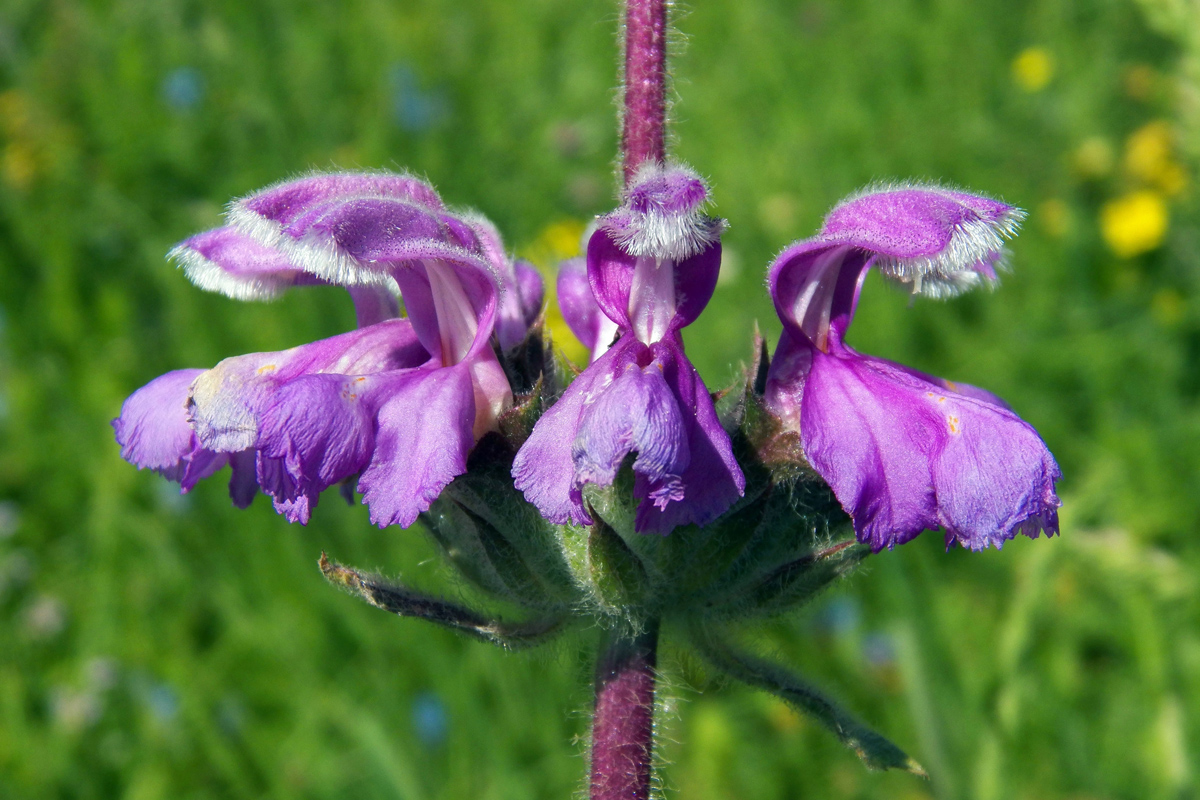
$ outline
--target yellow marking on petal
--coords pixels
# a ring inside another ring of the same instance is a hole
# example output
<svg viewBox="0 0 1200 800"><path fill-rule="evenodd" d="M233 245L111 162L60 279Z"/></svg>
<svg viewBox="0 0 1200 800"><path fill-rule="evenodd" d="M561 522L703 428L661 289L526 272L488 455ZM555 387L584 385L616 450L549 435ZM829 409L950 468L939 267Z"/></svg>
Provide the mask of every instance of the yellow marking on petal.
<svg viewBox="0 0 1200 800"><path fill-rule="evenodd" d="M257 374L261 375L265 373L273 371L277 369L277 365L273 364L267 364L257 369Z"/></svg>
<svg viewBox="0 0 1200 800"><path fill-rule="evenodd" d="M939 403L943 403L946 401L946 397L942 396L937 398L937 402Z"/></svg>
<svg viewBox="0 0 1200 800"><path fill-rule="evenodd" d="M365 376L361 376L363 377L357 377L355 380L356 383L360 383L365 381L366 380Z"/></svg>
<svg viewBox="0 0 1200 800"><path fill-rule="evenodd" d="M948 380L943 380L945 387L955 392L959 391L957 384L955 382Z"/></svg>
<svg viewBox="0 0 1200 800"><path fill-rule="evenodd" d="M947 418L948 422L950 431L953 435L959 433L960 425L959 419L954 416L950 416Z"/></svg>

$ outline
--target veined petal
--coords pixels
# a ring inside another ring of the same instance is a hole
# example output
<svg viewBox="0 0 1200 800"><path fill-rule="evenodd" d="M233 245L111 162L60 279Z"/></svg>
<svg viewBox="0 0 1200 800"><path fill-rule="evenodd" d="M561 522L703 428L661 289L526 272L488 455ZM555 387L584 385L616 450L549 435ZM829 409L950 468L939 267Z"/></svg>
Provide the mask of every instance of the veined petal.
<svg viewBox="0 0 1200 800"><path fill-rule="evenodd" d="M541 312L545 294L545 285L540 272L530 262L518 259L513 263L513 267L516 280L516 290L524 322L526 328L533 324Z"/></svg>
<svg viewBox="0 0 1200 800"><path fill-rule="evenodd" d="M625 456L637 452L632 470L648 482L647 496L654 495L655 505L661 505L682 498L683 492L679 477L690 461L685 423L677 401L662 374L662 365L653 362L642 368L636 362L626 364L622 371L581 414L572 450L577 483L583 484L610 485L615 478Z"/></svg>
<svg viewBox="0 0 1200 800"><path fill-rule="evenodd" d="M370 508L371 521L381 527L396 524L406 527L412 524L420 513L426 510L453 478L465 472L467 457L475 442L472 431L475 415L473 390L469 370L465 364L449 368L415 370L389 377L385 400L378 410L374 453L359 482L364 501Z"/></svg>
<svg viewBox="0 0 1200 800"><path fill-rule="evenodd" d="M587 255L588 274L593 296L605 315L622 327L632 329L645 344L651 344L694 321L710 300L715 289L720 267L721 247L719 241L708 245L701 251L680 261L652 256L636 256L624 251L602 227L590 238Z"/></svg>
<svg viewBox="0 0 1200 800"><path fill-rule="evenodd" d="M669 533L675 526L692 523L707 524L729 508L744 490L744 478L733 456L729 438L720 425L706 388L682 353L681 345L675 336L650 348L631 337L622 339L574 380L560 400L543 415L513 463L515 486L553 523L592 524L581 499L583 484L610 484L626 455L636 451L634 492L640 502L634 527L641 532Z"/></svg>
<svg viewBox="0 0 1200 800"><path fill-rule="evenodd" d="M279 503L286 503L285 512L292 521L306 522L311 508L317 504L321 492L326 488L356 474L367 466L374 444L374 410L370 394L381 381L380 376L355 376L328 374L311 374L298 377L279 386L266 398L258 413L258 437L256 445L260 458L260 473L269 470L275 480L261 485Z"/></svg>
<svg viewBox="0 0 1200 800"><path fill-rule="evenodd" d="M681 494L670 498L671 502L640 503L635 526L639 532L667 534L675 527L688 524L705 525L716 519L744 494L745 478L733 454L729 436L721 426L708 389L685 354L677 337L651 347L656 365L661 365L664 377L680 407L685 427L690 459L679 480ZM634 495L642 496L643 487L640 480Z"/></svg>
<svg viewBox="0 0 1200 800"><path fill-rule="evenodd" d="M479 245L479 249L491 265L499 284L500 292L497 309L496 332L502 351L518 346L524 340L529 327L540 313L545 288L540 274L529 262L513 259L505 249L499 233L493 224L483 216L472 212L463 212L459 215L471 228Z"/></svg>
<svg viewBox="0 0 1200 800"><path fill-rule="evenodd" d="M507 375L491 349L485 349L464 363L469 370L474 398L475 417L473 425L474 438L478 440L488 432L499 430L499 417L513 406L513 396Z"/></svg>
<svg viewBox="0 0 1200 800"><path fill-rule="evenodd" d="M587 513L577 486L572 449L584 410L597 401L601 394L629 364L636 363L636 350L632 346L618 346L611 349L575 378L562 395L539 419L530 435L515 457L512 472L515 487L536 507L546 519L556 524L592 524L593 520Z"/></svg>
<svg viewBox="0 0 1200 800"><path fill-rule="evenodd" d="M837 356L815 351L804 389L801 425L802 443L808 460L829 485L853 520L858 538L878 550L906 542L927 528L945 527L949 539L974 549L997 545L1021 532L1035 536L1040 526L1055 533L1058 501L1052 486L1061 474L1041 439L1031 427L1005 408L921 380L910 372L884 360L865 357L848 350Z"/></svg>
<svg viewBox="0 0 1200 800"><path fill-rule="evenodd" d="M420 366L429 360L429 354L421 347L408 320L392 320L281 352L251 354L227 359L197 377L192 386L189 404L190 421L203 446L218 452L236 452L257 446L259 434L259 413L268 406L271 394L280 386L302 375L322 373L357 376Z"/></svg>
<svg viewBox="0 0 1200 800"><path fill-rule="evenodd" d="M434 259L418 262L395 270L394 275L400 287L408 316L421 343L447 367L473 358L490 347L490 339L496 320L498 288L491 275L466 264Z"/></svg>

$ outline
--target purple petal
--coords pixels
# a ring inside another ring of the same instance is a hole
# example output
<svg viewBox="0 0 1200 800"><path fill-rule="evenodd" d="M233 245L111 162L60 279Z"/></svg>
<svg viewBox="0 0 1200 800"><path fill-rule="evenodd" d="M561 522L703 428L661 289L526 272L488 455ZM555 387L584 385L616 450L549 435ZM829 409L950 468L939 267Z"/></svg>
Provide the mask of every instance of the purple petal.
<svg viewBox="0 0 1200 800"><path fill-rule="evenodd" d="M785 326L770 362L764 396L764 400L773 414L780 419L785 429L796 431L800 430L801 413L805 381L812 364L814 347L800 338L801 343L797 343L797 338Z"/></svg>
<svg viewBox="0 0 1200 800"><path fill-rule="evenodd" d="M270 406L271 395L281 386L303 375L322 373L357 376L417 367L429 361L429 354L421 347L408 320L392 320L284 351L252 354L227 359L195 379L190 396L190 421L201 443L209 449L220 452L234 452L257 447L259 434L259 413Z"/></svg>
<svg viewBox="0 0 1200 800"><path fill-rule="evenodd" d="M701 213L709 195L706 184L687 167L644 164L627 191L624 205L599 219L587 247L588 277L596 300L605 314L622 328L630 328L643 343L650 344L691 323L706 306L715 288L720 266L720 236L725 223Z"/></svg>
<svg viewBox="0 0 1200 800"><path fill-rule="evenodd" d="M178 262L189 279L202 289L218 292L239 300L271 299L290 287L308 285L327 285L326 281L304 270L277 248L268 247L234 228L221 227L191 237L178 245L167 255ZM348 287L355 304L358 325L362 327L399 316L399 308L392 288L372 285Z"/></svg>
<svg viewBox="0 0 1200 800"><path fill-rule="evenodd" d="M820 237L826 242L846 244L879 255L876 265L885 276L911 286L913 292L936 297L948 297L984 283L995 283L995 266L1003 262L1004 240L1013 235L1025 214L1018 209L992 199L933 186L903 185L868 189L838 205L827 217Z"/></svg>
<svg viewBox="0 0 1200 800"><path fill-rule="evenodd" d="M189 387L194 379L204 371L199 369L185 369L170 372L156 378L132 394L123 404L120 415L112 421L117 441L121 446L121 457L138 467L152 469L172 480L181 481L189 457L196 448L193 430L187 421L186 408Z"/></svg>
<svg viewBox="0 0 1200 800"><path fill-rule="evenodd" d="M556 286L557 299L565 321L572 332L592 352L591 361L596 361L612 345L618 330L617 323L604 314L597 303L588 280L586 258L580 257L560 263Z"/></svg>
<svg viewBox="0 0 1200 800"><path fill-rule="evenodd" d="M513 474L516 485L550 522L586 524L593 522L583 506L581 488L585 483L610 484L625 455L635 451L635 497L640 500L635 527L640 532L668 533L678 525L710 522L727 509L744 491L744 478L733 456L728 436L720 426L708 392L683 353L677 337L649 348L632 338L623 339L576 378L559 401L544 414L514 461Z"/></svg>
<svg viewBox="0 0 1200 800"><path fill-rule="evenodd" d="M279 231L316 206L351 197L375 196L412 202L434 210L442 209L443 205L435 190L426 183L409 175L381 173L326 173L281 182L234 202L230 211L231 221L246 229L267 229ZM270 244L269 237L259 236L260 240Z"/></svg>
<svg viewBox="0 0 1200 800"><path fill-rule="evenodd" d="M505 250L499 233L489 220L477 214L468 213L463 215L463 220L470 226L476 243L475 248L483 255L491 267L500 289L495 330L502 349L508 350L524 341L527 330L540 309L542 291L540 277L531 266L525 264L524 277L527 282L531 279L537 284L527 287L538 294L534 301L537 307L530 318L521 290L518 273L513 261ZM463 245L471 249L470 245Z"/></svg>
<svg viewBox="0 0 1200 800"><path fill-rule="evenodd" d="M364 328L385 321L397 318L401 315L396 294L388 288L374 285L346 287L355 304L357 327Z"/></svg>
<svg viewBox="0 0 1200 800"><path fill-rule="evenodd" d="M583 408L572 449L577 483L583 484L610 485L614 480L624 458L632 452L638 453L633 465L634 472L648 483L646 496L654 496L656 506L681 498L683 493L679 476L690 461L685 423L678 404L663 376L661 365L652 362L644 368L629 362L611 384L602 389L597 400Z"/></svg>
<svg viewBox="0 0 1200 800"><path fill-rule="evenodd" d="M514 269L516 280L516 288L526 327L532 325L541 312L545 294L544 282L540 272L529 262L517 259L514 263Z"/></svg>
<svg viewBox="0 0 1200 800"><path fill-rule="evenodd" d="M924 530L944 526L950 539L977 550L994 543L997 547L1020 532L1036 535L1039 525L1054 533L1053 519L1059 503L1052 486L1061 474L1037 432L1007 409L925 382L892 362L864 357L845 349L840 356L815 351L804 389L800 431L806 456L854 520L857 537L878 550L908 541Z"/></svg>
<svg viewBox="0 0 1200 800"><path fill-rule="evenodd" d="M228 454L215 452L202 447L187 420L186 404L191 383L204 370L189 369L170 372L152 381L129 397L123 405L120 416L112 421L122 457L139 468L149 468L180 484L182 493L190 491L200 480L217 472L231 460ZM230 489L234 502L245 508L252 499L258 487L254 484L246 485L238 471L236 462Z"/></svg>
<svg viewBox="0 0 1200 800"><path fill-rule="evenodd" d="M475 414L473 392L468 367L461 365L453 368L416 370L389 378L386 400L378 412L374 455L357 485L370 509L371 521L381 527L394 524L406 527L412 524L420 513L426 510L453 478L465 472L467 457L474 444L472 431Z"/></svg>
<svg viewBox="0 0 1200 800"><path fill-rule="evenodd" d="M708 187L694 171L679 165L665 166L648 161L638 172L626 193L624 205L599 219L599 228L607 233L622 251L634 255L683 261L716 244L724 227L723 221L702 214L702 210L708 199Z"/></svg>
<svg viewBox="0 0 1200 800"><path fill-rule="evenodd" d="M686 427L690 461L680 477L683 495L666 504L643 502L639 507L635 527L640 532L667 534L676 526L689 524L706 525L724 513L745 491L745 478L733 454L729 436L720 424L710 395L701 378L683 352L682 345L675 336L664 342L651 347L656 364L662 366L664 378L678 401ZM635 495L641 496L641 485L635 487Z"/></svg>
<svg viewBox="0 0 1200 800"><path fill-rule="evenodd" d="M719 275L721 248L719 241L709 245L699 252L680 261L650 256L634 256L623 250L602 227L590 239L587 252L588 276L594 298L604 313L622 327L631 328L645 344L650 344L693 322L710 300Z"/></svg>
<svg viewBox="0 0 1200 800"><path fill-rule="evenodd" d="M320 279L303 271L277 250L266 246L234 228L220 227L196 235L184 241L171 250L167 257L178 262L189 279L202 289L221 293L238 300L270 299L292 286L324 283Z"/></svg>
<svg viewBox="0 0 1200 800"><path fill-rule="evenodd" d="M516 455L512 471L515 487L551 522L557 524L592 524L593 520L587 513L576 485L572 445L576 438L584 410L626 366L636 361L636 351L628 346L618 346L611 349L574 379L559 399L539 419L529 437Z"/></svg>
<svg viewBox="0 0 1200 800"><path fill-rule="evenodd" d="M397 270L394 274L405 302L405 309L422 344L447 367L472 358L490 347L490 337L496 322L498 297L498 288L491 275L468 264L431 260Z"/></svg>
<svg viewBox="0 0 1200 800"><path fill-rule="evenodd" d="M268 398L258 414L258 448L261 459L271 459L282 472L270 485L263 483L264 491L283 501L297 501L302 495L304 520L324 489L360 472L368 464L374 443L374 411L369 396L381 379L374 376L350 376L326 374L303 375L278 387Z"/></svg>

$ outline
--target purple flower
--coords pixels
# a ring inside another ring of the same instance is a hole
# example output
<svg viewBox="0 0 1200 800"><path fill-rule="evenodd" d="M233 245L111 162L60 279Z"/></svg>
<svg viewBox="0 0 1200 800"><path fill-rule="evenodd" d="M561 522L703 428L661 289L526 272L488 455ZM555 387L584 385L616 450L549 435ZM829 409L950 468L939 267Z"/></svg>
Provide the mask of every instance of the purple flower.
<svg viewBox="0 0 1200 800"><path fill-rule="evenodd" d="M733 456L729 437L719 424L709 392L685 354L679 330L693 321L711 299L719 270L721 221L699 213L707 198L707 186L688 169L650 165L643 167L628 190L624 206L602 218L587 250L587 273L591 296L602 314L614 323L620 338L575 379L558 402L544 414L517 455L512 469L516 487L553 523L592 524L582 491L585 484L611 485L625 458L634 453L635 497L640 501L634 526L640 532L668 533L677 525L709 523L726 510L744 491L744 477ZM588 301L576 279L568 277L563 314L593 351L601 344L602 323L587 309Z"/></svg>
<svg viewBox="0 0 1200 800"><path fill-rule="evenodd" d="M1056 534L1058 500L1053 486L1062 475L1040 436L999 398L978 388L933 377L883 359L860 354L844 343L865 276L872 267L918 294L945 298L982 284L994 284L1005 253L1002 240L1014 233L1023 213L998 201L935 187L901 186L870 189L843 202L830 213L819 236L790 245L773 263L768 286L784 328L768 377L767 402L788 428L799 432L805 455L853 519L857 537L876 551L909 541L925 529L944 528L947 546L958 543L977 551L1018 535Z"/></svg>
<svg viewBox="0 0 1200 800"><path fill-rule="evenodd" d="M238 505L248 504L257 486L272 496L276 509L292 521L307 522L322 489L355 477L376 525L410 525L452 479L466 470L466 458L478 437L497 427L498 416L512 404L511 389L489 341L498 324L503 286L511 297L508 336L519 341L540 303L540 277L518 274L490 224L478 217L448 213L431 187L407 175L330 173L279 184L231 204L228 225L190 238L172 252L194 283L242 299L270 297L291 286L317 284L345 285L354 298L360 329L282 352L228 358L210 370L181 370L158 378L128 398L113 425L125 459L179 481L184 492L228 462L234 467L230 491ZM408 318L398 319L397 289L403 298Z"/></svg>

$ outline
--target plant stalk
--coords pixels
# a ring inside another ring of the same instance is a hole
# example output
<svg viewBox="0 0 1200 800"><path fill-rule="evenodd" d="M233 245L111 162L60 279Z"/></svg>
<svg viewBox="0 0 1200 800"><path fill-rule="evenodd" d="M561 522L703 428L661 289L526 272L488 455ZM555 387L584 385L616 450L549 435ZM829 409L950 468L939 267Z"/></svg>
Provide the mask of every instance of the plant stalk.
<svg viewBox="0 0 1200 800"><path fill-rule="evenodd" d="M658 621L651 621L640 635L631 636L621 631L606 631L602 637L596 672L596 691L592 735L590 800L649 800L651 792Z"/></svg>
<svg viewBox="0 0 1200 800"><path fill-rule="evenodd" d="M661 163L665 160L666 72L667 0L627 0L625 9L624 72L624 93L622 139L623 168L625 185L629 185L640 166L647 161Z"/></svg>

